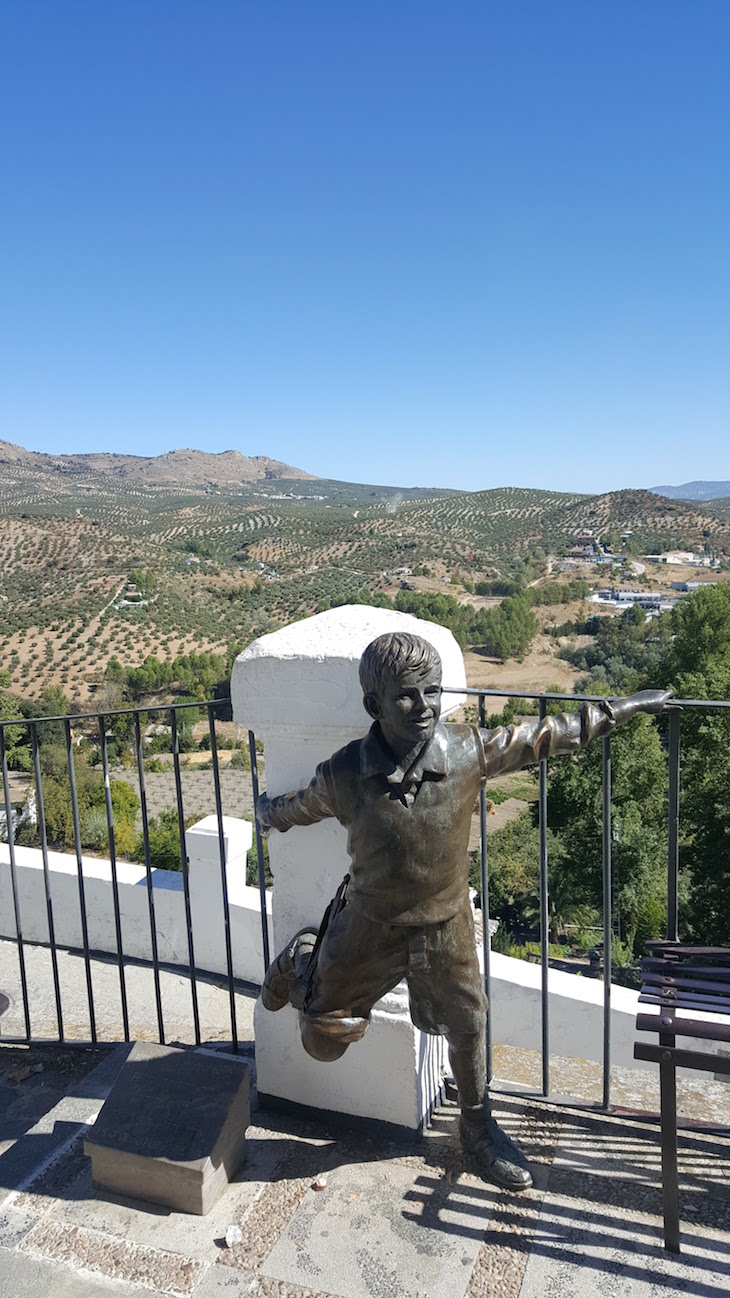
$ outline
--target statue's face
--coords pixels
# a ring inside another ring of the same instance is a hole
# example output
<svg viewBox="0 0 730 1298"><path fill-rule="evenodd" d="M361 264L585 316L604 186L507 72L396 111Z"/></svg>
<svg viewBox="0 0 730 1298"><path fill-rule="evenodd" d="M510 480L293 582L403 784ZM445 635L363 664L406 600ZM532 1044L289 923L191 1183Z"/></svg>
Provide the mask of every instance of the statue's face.
<svg viewBox="0 0 730 1298"><path fill-rule="evenodd" d="M386 678L383 682L381 692L377 700L377 713L384 736L394 750L407 750L416 745L429 740L432 736L441 711L441 671L437 666L424 671L407 672L396 679Z"/></svg>

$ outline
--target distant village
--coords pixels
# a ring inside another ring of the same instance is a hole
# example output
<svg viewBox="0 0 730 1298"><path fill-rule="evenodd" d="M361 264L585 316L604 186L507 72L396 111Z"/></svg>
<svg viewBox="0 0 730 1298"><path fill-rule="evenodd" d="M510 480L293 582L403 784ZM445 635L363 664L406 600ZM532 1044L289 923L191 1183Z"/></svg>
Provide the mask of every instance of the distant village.
<svg viewBox="0 0 730 1298"><path fill-rule="evenodd" d="M622 553L616 553L588 528L580 533L579 543L568 551L566 556L558 560L556 566L561 570L569 570L591 564L598 566L619 566L635 577L645 578L648 565L717 570L721 567L720 561L712 552L676 550L632 556ZM713 579L695 580L686 579L667 582L668 589L676 594L628 588L614 585L598 586L590 596L590 602L601 605L605 609L622 612L631 605L637 605L653 617L672 609L681 595L693 592L703 585L716 584ZM633 532L627 531L620 536L623 542L629 542Z"/></svg>

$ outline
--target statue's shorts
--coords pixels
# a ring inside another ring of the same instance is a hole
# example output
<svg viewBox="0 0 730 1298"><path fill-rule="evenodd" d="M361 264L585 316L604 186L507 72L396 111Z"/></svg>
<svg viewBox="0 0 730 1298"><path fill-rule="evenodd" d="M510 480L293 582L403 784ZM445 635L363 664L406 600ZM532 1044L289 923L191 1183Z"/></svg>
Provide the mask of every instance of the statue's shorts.
<svg viewBox="0 0 730 1298"><path fill-rule="evenodd" d="M423 1032L444 1035L450 1045L453 1071L463 1072L457 1061L469 1063L459 1088L469 1090L471 1103L477 1103L483 1087L486 1002L477 957L472 911L468 900L454 917L442 923L419 927L383 923L371 920L347 903L330 921L308 973L307 988L299 1014L303 1044L310 1054L321 1060L338 1058L350 1044L364 1037L373 1005L405 978L407 983L412 1021Z"/></svg>

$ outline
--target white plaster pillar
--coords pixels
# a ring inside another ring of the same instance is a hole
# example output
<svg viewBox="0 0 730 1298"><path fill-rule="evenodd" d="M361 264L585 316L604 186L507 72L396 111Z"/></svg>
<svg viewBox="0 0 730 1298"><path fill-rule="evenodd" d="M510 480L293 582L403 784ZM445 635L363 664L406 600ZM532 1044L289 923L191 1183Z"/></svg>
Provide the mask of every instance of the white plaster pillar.
<svg viewBox="0 0 730 1298"><path fill-rule="evenodd" d="M444 683L458 687L466 684L463 657L451 631L397 611L354 605L327 611L259 638L238 657L233 668L231 687L234 721L252 729L264 745L266 790L271 797L308 784L318 763L368 730L370 721L363 707L357 667L363 650L372 639L387 632L406 629L432 642L442 657ZM419 1129L440 1097L444 1042L417 1032L410 1021L405 983L376 1005L365 1040L350 1047L340 1061L324 1064L311 1059L300 1044L297 1017L291 1007L270 1014L257 1002L255 1017L257 1081L260 1093L321 1109L357 1115ZM268 839L273 886L273 957L302 926L318 929L323 913L349 866L345 830L333 819L309 827L294 827L284 834L273 831ZM444 695L442 715L449 715L464 701L464 695Z"/></svg>
<svg viewBox="0 0 730 1298"><path fill-rule="evenodd" d="M185 831L188 860L191 910L196 967L221 973L227 972L219 837L217 816L210 814ZM223 834L234 976L249 982L260 983L264 969L259 890L246 884L247 855L252 845L253 823L236 817L223 816ZM272 925L269 917L269 939L272 940Z"/></svg>

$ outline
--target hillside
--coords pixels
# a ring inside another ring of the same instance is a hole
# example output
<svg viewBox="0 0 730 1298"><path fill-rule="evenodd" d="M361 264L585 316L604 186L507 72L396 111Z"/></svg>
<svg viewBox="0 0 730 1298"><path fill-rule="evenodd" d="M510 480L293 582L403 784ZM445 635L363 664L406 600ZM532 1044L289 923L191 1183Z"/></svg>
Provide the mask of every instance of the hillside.
<svg viewBox="0 0 730 1298"><path fill-rule="evenodd" d="M149 460L125 456L45 457L0 443L0 668L9 670L13 689L32 696L50 681L85 700L101 682L111 656L130 667L152 654L163 658L200 650L225 651L285 622L354 597L393 599L405 579L421 591L448 591L465 600L463 583L519 575L534 554L559 554L584 543L585 533L601 534L616 545L627 531L631 553L712 545L718 554L730 554L730 517L715 503L706 506L661 498L648 491L625 491L596 496L508 488L458 493L427 489L411 490L292 477L259 477L216 485L165 482L165 472L184 473L186 452ZM201 465L222 464L223 475L251 464L261 474L272 461L194 452L193 477ZM83 472L67 466L83 459Z"/></svg>
<svg viewBox="0 0 730 1298"><path fill-rule="evenodd" d="M730 481L709 481L697 480L676 486L665 485L649 488L652 492L669 498L699 501L715 500L726 497L730 497Z"/></svg>
<svg viewBox="0 0 730 1298"><path fill-rule="evenodd" d="M0 468L15 466L40 474L65 475L81 478L91 475L106 475L125 481L170 487L175 486L194 488L213 486L233 487L260 480L314 480L313 475L265 456L248 457L234 450L214 454L198 450L182 449L151 457L104 453L74 454L56 456L28 451L7 441L0 441Z"/></svg>

